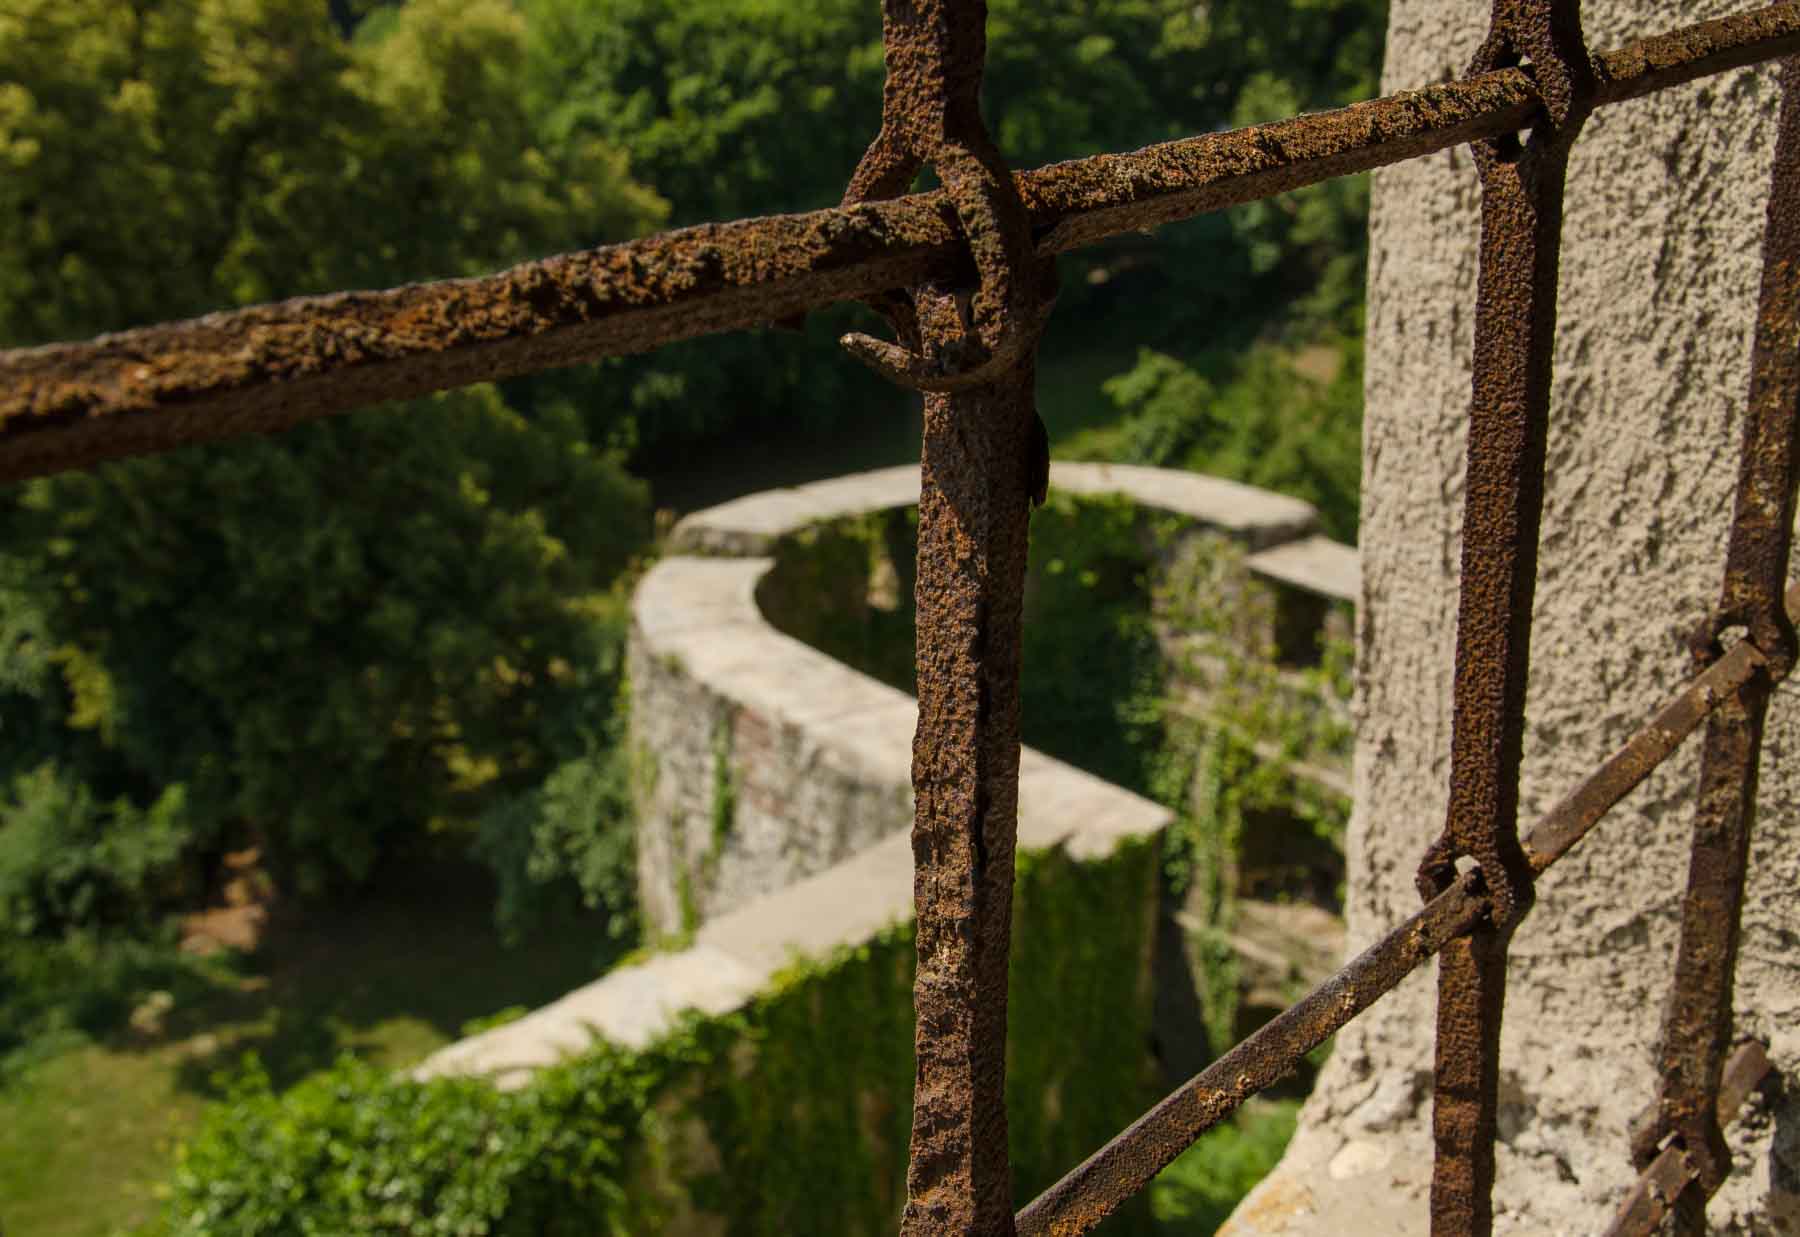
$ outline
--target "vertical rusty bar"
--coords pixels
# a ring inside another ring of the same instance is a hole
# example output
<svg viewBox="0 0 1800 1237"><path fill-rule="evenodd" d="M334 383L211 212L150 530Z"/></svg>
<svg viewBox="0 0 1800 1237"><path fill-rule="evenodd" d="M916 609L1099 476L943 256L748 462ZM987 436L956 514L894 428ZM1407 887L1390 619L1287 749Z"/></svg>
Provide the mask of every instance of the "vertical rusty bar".
<svg viewBox="0 0 1800 1237"><path fill-rule="evenodd" d="M1730 1159L1717 1114L1721 1078L1733 1031L1732 992L1764 721L1771 688L1795 663L1795 633L1783 604L1795 510L1797 426L1800 422L1800 59L1782 64L1783 99L1764 243L1764 263L1738 486L1720 604L1696 637L1696 653L1704 662L1719 656L1719 638L1729 627L1743 626L1769 665L1709 720L1703 754L1678 957L1659 1050L1661 1082L1657 1099L1632 1139L1633 1162L1646 1169L1671 1139L1680 1145L1695 1175L1673 1202L1672 1231L1683 1234L1704 1233L1704 1205L1729 1173Z"/></svg>
<svg viewBox="0 0 1800 1237"><path fill-rule="evenodd" d="M1022 460L1033 416L1031 361L1026 361L1004 382L926 396L916 599L920 719L914 745L915 829L917 1076L908 1199L901 1232L909 1236L1013 1233L1013 1206L1005 1110L1006 999L1017 800L1021 608L1026 558L1028 501Z"/></svg>
<svg viewBox="0 0 1800 1237"><path fill-rule="evenodd" d="M1482 229L1455 667L1451 783L1446 825L1419 865L1418 887L1427 900L1448 889L1461 857L1473 857L1493 902L1492 918L1444 949L1440 964L1433 1128L1436 1151L1431 1196L1432 1233L1485 1235L1491 1231L1498 1093L1498 1060L1507 953L1512 932L1533 901L1533 875L1517 837L1518 784L1547 432L1564 184L1568 155L1593 99L1594 84L1574 0L1494 0L1492 28L1471 68L1472 74L1531 62L1548 114L1524 143L1511 135L1474 144L1482 187Z"/></svg>
<svg viewBox="0 0 1800 1237"><path fill-rule="evenodd" d="M870 302L893 326L898 343L853 334L843 341L852 354L902 385L925 392L917 573L915 585L919 720L915 737L916 1077L908 1193L900 1231L907 1237L1011 1237L1015 1231L1005 1103L1008 962L1017 820L1021 623L1030 503L1041 499L1048 451L1034 404L1036 344L1054 298L1053 265L1034 256L1029 221L1010 172L985 130L978 106L985 48L985 0L883 0L887 73L882 126L852 177L845 204L900 195L926 162L935 166L960 225L977 282L951 276Z"/></svg>

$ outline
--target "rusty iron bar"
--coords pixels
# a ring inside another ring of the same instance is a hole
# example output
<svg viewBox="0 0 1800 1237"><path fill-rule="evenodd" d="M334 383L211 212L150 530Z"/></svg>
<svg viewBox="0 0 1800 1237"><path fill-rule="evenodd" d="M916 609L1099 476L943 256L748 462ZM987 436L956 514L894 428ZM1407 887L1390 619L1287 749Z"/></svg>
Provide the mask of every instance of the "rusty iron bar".
<svg viewBox="0 0 1800 1237"><path fill-rule="evenodd" d="M366 405L654 348L677 340L757 326L836 302L864 299L936 278L968 276L969 259L953 208L940 191L843 208L693 227L621 244L529 262L491 276L296 299L67 343L0 353L0 482L244 434L271 432ZM1015 178L1042 256L1520 129L1542 110L1532 77L1516 67L1276 123L1053 165ZM1598 103L1610 104L1728 69L1800 52L1800 0L1786 2L1644 39L1597 58Z"/></svg>
<svg viewBox="0 0 1800 1237"><path fill-rule="evenodd" d="M1670 1231L1685 1236L1705 1233L1705 1205L1730 1172L1730 1156L1717 1115L1719 1087L1733 1028L1733 989L1765 716L1773 684L1794 664L1796 633L1779 600L1789 558L1794 518L1800 426L1800 61L1783 65L1783 99L1764 243L1764 263L1737 493L1719 605L1694 637L1695 653L1702 662L1716 656L1719 634L1742 625L1769 661L1769 674L1752 679L1709 720L1703 751L1681 933L1670 1000L1665 1010L1659 1051L1660 1083L1657 1096L1630 1139L1633 1163L1645 1171L1672 1142L1694 1173L1672 1204Z"/></svg>
<svg viewBox="0 0 1800 1237"><path fill-rule="evenodd" d="M1303 1057L1379 999L1444 946L1489 915L1489 902L1469 873L1297 1002L1168 1096L1018 1213L1018 1237L1071 1237L1091 1231L1206 1132L1230 1116L1247 1098L1290 1074ZM1540 876L1563 857L1717 709L1766 668L1766 661L1751 641L1741 640L1684 687L1591 774L1539 819L1522 843L1531 871ZM1799 582L1785 596L1790 615L1800 615Z"/></svg>
<svg viewBox="0 0 1800 1237"><path fill-rule="evenodd" d="M1546 114L1523 141L1514 133L1472 144L1481 185L1481 231L1453 694L1452 751L1444 829L1421 858L1415 883L1427 902L1457 879L1457 860L1471 859L1492 907L1490 917L1444 947L1439 966L1433 1101L1434 1164L1430 1194L1431 1232L1446 1237L1489 1237L1499 1105L1499 1063L1508 953L1513 933L1534 902L1534 876L1517 835L1518 791L1549 416L1564 189L1569 156L1594 102L1597 85L1581 29L1578 0L1493 0L1491 29L1469 69L1470 76L1532 62Z"/></svg>
<svg viewBox="0 0 1800 1237"><path fill-rule="evenodd" d="M1603 1237L1650 1237L1698 1178L1698 1168L1679 1146L1671 1144L1662 1149L1626 1195ZM1716 1109L1716 1119L1721 1128L1729 1125L1751 1092L1756 1089L1772 1068L1764 1044L1750 1040L1739 1047L1724 1067Z"/></svg>
<svg viewBox="0 0 1800 1237"><path fill-rule="evenodd" d="M915 1085L903 1237L1013 1237L1013 1203L1005 1100L1008 974L1018 797L1021 629L1030 503L1047 473L1047 445L1035 408L1035 352L1055 297L1054 260L1036 255L1029 218L1001 154L985 130L978 103L986 50L986 0L883 0L886 79L881 128L850 180L845 207L903 195L924 165L934 166L969 247L973 281L935 278L870 301L895 330L896 342L846 335L846 349L890 379L925 394L915 598L919 717L914 743Z"/></svg>

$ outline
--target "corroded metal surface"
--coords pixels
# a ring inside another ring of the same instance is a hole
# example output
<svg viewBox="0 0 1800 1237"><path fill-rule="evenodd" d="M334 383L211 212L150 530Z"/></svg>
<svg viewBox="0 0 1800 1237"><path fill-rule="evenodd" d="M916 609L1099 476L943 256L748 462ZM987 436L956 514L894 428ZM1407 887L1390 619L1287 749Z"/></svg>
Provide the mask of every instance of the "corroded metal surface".
<svg viewBox="0 0 1800 1237"><path fill-rule="evenodd" d="M913 757L916 942L916 1075L907 1199L900 1230L909 1237L1012 1237L1013 1207L1005 1102L1008 968L1018 796L1021 627L1030 501L1038 492L1042 435L1034 404L1036 346L1054 300L1054 264L1034 254L1030 225L1013 178L982 124L979 97L985 53L985 0L884 0L883 22L887 75L881 128L850 180L845 206L902 195L926 163L936 169L971 255L972 277L938 276L870 301L896 331L895 343L854 334L843 341L851 353L891 379L925 394L915 596L919 717Z"/></svg>
<svg viewBox="0 0 1800 1237"><path fill-rule="evenodd" d="M1029 502L1043 500L1048 444L1033 405L1035 347L1054 297L1053 255L1096 241L1470 142L1484 182L1482 258L1459 621L1450 813L1419 871L1424 909L1168 1098L1016 1216L1020 1233L1086 1233L1232 1110L1436 954L1442 954L1432 1208L1434 1232L1488 1233L1506 941L1532 899L1533 882L1700 724L1709 725L1678 975L1663 1042L1664 1089L1633 1149L1646 1174L1620 1220L1671 1211L1682 1231L1698 1231L1705 1200L1728 1169L1717 1115L1751 1065L1722 1066L1764 706L1795 660L1794 629L1779 603L1793 525L1796 403L1800 386L1800 87L1789 65L1739 496L1721 606L1701 637L1705 668L1687 688L1520 841L1514 826L1549 381L1562 185L1569 148L1590 109L1800 49L1800 0L1655 36L1588 60L1574 0L1493 0L1493 29L1467 79L1271 124L1011 174L983 129L978 105L987 16L983 0L883 0L889 74L882 125L839 209L705 226L522 265L490 277L308 298L67 344L0 354L0 482L237 434L268 432L350 408L770 323L837 301L864 300L888 317L897 339L847 338L857 357L926 396L917 599L920 726L915 738L918 1072L905 1234L1009 1234L1014 1228L1004 1106L1007 972L1017 800L1020 627ZM943 191L905 195L923 165L937 168ZM1749 636L1721 653L1718 637L1736 625Z"/></svg>
<svg viewBox="0 0 1800 1237"><path fill-rule="evenodd" d="M1603 1237L1648 1237L1658 1231L1665 1217L1677 1210L1697 1180L1697 1165L1678 1145L1668 1145L1659 1152L1624 1198ZM1740 1047L1725 1066L1715 1112L1719 1126L1728 1126L1749 1095L1773 1068L1763 1044L1751 1040Z"/></svg>
<svg viewBox="0 0 1800 1237"><path fill-rule="evenodd" d="M1091 1231L1208 1130L1225 1119L1250 1095L1289 1075L1307 1054L1448 944L1490 916L1489 900L1472 876L1463 876L1386 936L1156 1106L1022 1210L1016 1219L1020 1237L1069 1237ZM1540 819L1522 843L1533 870L1541 874L1559 860L1717 708L1766 667L1764 661L1749 642L1742 642L1695 678L1603 764ZM1800 584L1787 594L1789 610L1800 613Z"/></svg>
<svg viewBox="0 0 1800 1237"><path fill-rule="evenodd" d="M1672 1231L1694 1235L1705 1232L1704 1205L1730 1172L1730 1157L1717 1116L1717 1098L1733 1021L1733 987L1765 714L1773 684L1794 662L1794 630L1781 604L1795 513L1796 433L1800 431L1800 61L1784 64L1784 93L1764 247L1764 266L1734 517L1719 605L1695 640L1702 661L1718 655L1717 637L1728 628L1741 625L1769 663L1769 675L1753 678L1710 718L1702 759L1680 941L1671 998L1665 1012L1659 1055L1661 1079L1657 1099L1632 1137L1633 1161L1646 1170L1672 1142L1692 1169L1692 1180L1673 1201Z"/></svg>
<svg viewBox="0 0 1800 1237"><path fill-rule="evenodd" d="M530 262L492 276L294 300L65 344L0 353L0 482L245 433L265 433L369 404L652 348L677 340L780 321L807 310L969 272L954 206L939 192L839 209L683 229L624 244ZM1508 69L1292 120L1055 165L1016 177L1041 254L1056 252L1519 129L1540 109L1539 93L1525 71ZM1610 104L1722 69L1800 52L1800 0L1642 40L1597 59L1601 101Z"/></svg>
<svg viewBox="0 0 1800 1237"><path fill-rule="evenodd" d="M1509 939L1532 902L1534 875L1516 834L1518 789L1547 437L1564 187L1569 154L1593 104L1596 83L1582 36L1577 0L1494 0L1492 24L1469 72L1476 75L1531 62L1546 113L1523 141L1513 133L1473 144L1482 190L1482 219L1455 664L1449 803L1445 828L1420 861L1417 884L1423 898L1434 898L1454 881L1458 859L1473 859L1494 908L1489 919L1444 949L1439 972L1433 1116L1435 1155L1430 1204L1433 1234L1491 1233L1501 1032Z"/></svg>

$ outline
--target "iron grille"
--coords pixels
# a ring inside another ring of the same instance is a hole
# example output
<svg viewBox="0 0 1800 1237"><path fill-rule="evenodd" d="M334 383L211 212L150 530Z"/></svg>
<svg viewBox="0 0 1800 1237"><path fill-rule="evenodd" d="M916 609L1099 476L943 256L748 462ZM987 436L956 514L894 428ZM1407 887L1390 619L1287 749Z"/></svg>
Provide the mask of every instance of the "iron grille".
<svg viewBox="0 0 1800 1237"><path fill-rule="evenodd" d="M1325 112L1012 174L984 130L978 104L985 47L984 0L883 0L888 76L882 125L838 209L712 224L524 264L488 277L300 299L0 355L0 481L244 434L269 432L336 412L789 318L836 301L862 299L888 319L896 338L846 337L852 355L924 395L917 613L920 720L915 742L918 1070L904 1234L1074 1234L1089 1231L1197 1139L1434 955L1440 957L1431 1214L1434 1234L1490 1233L1500 1029L1510 935L1532 903L1535 880L1703 722L1706 730L1678 961L1662 1039L1660 1088L1630 1150L1641 1175L1609 1231L1701 1233L1705 1203L1730 1170L1720 1128L1770 1066L1760 1044L1730 1053L1732 985L1763 721L1771 691L1794 667L1800 586L1784 592L1794 518L1800 322L1800 3L1782 3L1590 53L1575 0L1494 0L1490 32L1466 77ZM1482 183L1482 228L1447 822L1418 867L1422 909L1141 1118L1014 1216L1003 1101L1006 988L1017 793L1020 618L1029 507L1044 497L1048 447L1034 409L1034 352L1054 299L1054 255L1105 239L1466 143L1473 145ZM1522 837L1516 823L1524 695L1542 494L1564 178L1569 153L1592 110L1779 56L1787 59L1739 479L1720 602L1692 644L1697 671L1687 687ZM927 163L945 187L904 193Z"/></svg>

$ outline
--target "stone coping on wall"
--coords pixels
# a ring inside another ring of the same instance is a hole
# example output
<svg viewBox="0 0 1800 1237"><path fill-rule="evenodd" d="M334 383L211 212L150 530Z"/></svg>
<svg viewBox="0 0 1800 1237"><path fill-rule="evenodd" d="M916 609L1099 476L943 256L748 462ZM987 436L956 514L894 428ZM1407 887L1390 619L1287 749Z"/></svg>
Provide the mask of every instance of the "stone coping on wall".
<svg viewBox="0 0 1800 1237"><path fill-rule="evenodd" d="M414 1076L471 1075L487 1077L503 1089L523 1085L536 1070L591 1049L597 1039L628 1049L643 1048L675 1029L685 1010L716 1016L739 1010L768 988L778 973L798 960L828 958L838 950L862 945L912 915L913 859L909 834L895 833L839 864L704 923L686 948L651 955L620 968L513 1022L446 1046L421 1063ZM1022 853L1059 848L1077 860L1109 857L1122 841L1158 834L1173 818L1163 807L1028 749L1022 754L1018 842ZM848 745L882 742L849 731L843 738ZM887 749L898 736L910 746L911 724L889 734ZM895 765L885 754L876 763Z"/></svg>
<svg viewBox="0 0 1800 1237"><path fill-rule="evenodd" d="M1279 544L1248 556L1246 566L1255 574L1335 600L1356 604L1361 586L1360 560L1356 549L1316 534Z"/></svg>
<svg viewBox="0 0 1800 1237"><path fill-rule="evenodd" d="M415 1076L480 1075L503 1087L522 1085L535 1070L589 1049L597 1037L625 1048L642 1048L673 1029L685 1009L717 1016L745 1006L789 964L867 943L912 913L912 854L909 834L902 828L833 866L705 921L688 946L622 967L513 1022L447 1046L418 1066ZM663 559L641 581L634 600L634 633L646 656L704 684L709 691L782 726L804 730L822 757L901 798L910 792L910 748L917 710L913 699L771 628L755 603L755 584L774 564L769 558L701 558L681 556ZM1151 836L1166 827L1173 815L1161 806L1028 748L1020 757L1019 842L1022 852L1060 848L1076 859L1110 856L1121 840Z"/></svg>
<svg viewBox="0 0 1800 1237"><path fill-rule="evenodd" d="M1056 461L1051 466L1051 490L1084 495L1122 495L1141 505L1181 516L1232 535L1252 551L1251 568L1276 580L1354 603L1358 584L1355 550L1314 534L1318 513L1303 501L1225 479L1184 471L1140 466ZM779 540L809 526L872 512L916 505L920 487L918 466L902 465L789 488L766 490L688 515L676 524L669 541L671 553L740 556L768 555Z"/></svg>
<svg viewBox="0 0 1800 1237"><path fill-rule="evenodd" d="M756 603L756 586L775 563L767 555L781 538L820 522L912 505L919 499L918 469L909 465L760 493L688 516L672 531L670 550L637 587L633 604L634 659L703 688L705 695L803 737L815 767L887 791L900 807L910 802L911 741L918 711L914 699L772 628ZM505 1087L522 1085L534 1071L589 1049L598 1038L624 1048L642 1048L675 1028L684 1010L719 1016L747 1005L789 964L866 943L912 914L912 852L909 832L901 826L828 867L705 919L686 946L624 966L513 1022L449 1045L418 1066L415 1076L478 1075ZM1228 533L1259 554L1298 543L1267 575L1326 595L1354 597L1354 574L1333 551L1312 544L1317 513L1304 502L1212 477L1141 467L1056 463L1051 485L1079 494L1117 494ZM1122 840L1152 836L1173 821L1168 809L1026 747L1020 756L1019 847L1025 852L1061 847L1077 859L1110 856Z"/></svg>

